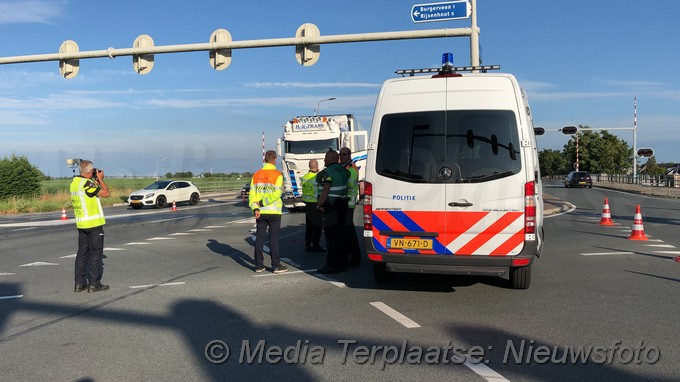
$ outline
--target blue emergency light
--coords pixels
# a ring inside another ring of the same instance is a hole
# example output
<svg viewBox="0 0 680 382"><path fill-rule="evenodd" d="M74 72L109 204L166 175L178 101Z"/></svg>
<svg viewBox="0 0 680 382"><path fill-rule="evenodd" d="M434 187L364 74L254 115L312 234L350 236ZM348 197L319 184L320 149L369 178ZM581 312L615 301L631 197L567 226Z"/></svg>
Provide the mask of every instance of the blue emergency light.
<svg viewBox="0 0 680 382"><path fill-rule="evenodd" d="M453 54L451 53L446 53L442 54L442 66L453 66Z"/></svg>

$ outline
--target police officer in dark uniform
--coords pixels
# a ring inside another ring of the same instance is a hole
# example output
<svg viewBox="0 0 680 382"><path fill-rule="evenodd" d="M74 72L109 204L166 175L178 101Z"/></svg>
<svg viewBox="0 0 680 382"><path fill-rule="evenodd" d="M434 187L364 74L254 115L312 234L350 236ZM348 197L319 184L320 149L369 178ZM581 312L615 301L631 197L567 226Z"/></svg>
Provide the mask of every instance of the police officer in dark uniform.
<svg viewBox="0 0 680 382"><path fill-rule="evenodd" d="M324 159L326 168L317 174L317 182L320 188L317 208L323 213L323 226L327 248L327 258L325 266L316 271L321 274L333 274L346 269L347 251L343 236L345 231L347 206L347 185L350 173L339 162L339 154L334 150L329 150L326 154Z"/></svg>

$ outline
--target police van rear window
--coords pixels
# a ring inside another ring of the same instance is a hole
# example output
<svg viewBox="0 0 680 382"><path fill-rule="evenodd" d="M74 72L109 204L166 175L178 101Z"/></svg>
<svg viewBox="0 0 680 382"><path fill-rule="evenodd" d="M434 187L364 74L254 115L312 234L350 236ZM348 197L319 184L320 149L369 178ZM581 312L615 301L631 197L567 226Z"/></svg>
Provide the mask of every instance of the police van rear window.
<svg viewBox="0 0 680 382"><path fill-rule="evenodd" d="M376 172L383 176L411 183L480 183L506 177L521 172L521 162L519 137L515 114L507 110L461 110L459 111L438 111L403 113L384 115L381 121L380 131L376 153Z"/></svg>

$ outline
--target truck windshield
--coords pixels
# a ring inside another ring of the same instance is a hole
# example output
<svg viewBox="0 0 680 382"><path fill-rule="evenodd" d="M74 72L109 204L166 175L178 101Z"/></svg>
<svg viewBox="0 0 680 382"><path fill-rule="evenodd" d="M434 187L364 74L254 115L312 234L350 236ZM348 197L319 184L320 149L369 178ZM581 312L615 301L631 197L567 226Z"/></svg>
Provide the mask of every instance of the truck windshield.
<svg viewBox="0 0 680 382"><path fill-rule="evenodd" d="M320 140L300 141L285 141L285 153L292 154L322 154L326 153L329 149L338 150L338 138L333 138L331 139Z"/></svg>

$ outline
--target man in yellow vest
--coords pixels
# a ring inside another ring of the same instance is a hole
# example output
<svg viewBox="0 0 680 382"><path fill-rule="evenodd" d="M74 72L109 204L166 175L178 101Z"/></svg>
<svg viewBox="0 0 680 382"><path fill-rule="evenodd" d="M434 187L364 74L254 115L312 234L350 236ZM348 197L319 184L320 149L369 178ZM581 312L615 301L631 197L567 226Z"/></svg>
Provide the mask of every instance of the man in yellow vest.
<svg viewBox="0 0 680 382"><path fill-rule="evenodd" d="M347 185L348 206L346 215L345 228L345 237L349 258L347 264L348 267L359 267L361 260L361 252L354 223L354 213L359 194L358 175L358 169L351 157L351 151L348 147L344 147L339 150L340 162L344 168L348 170L350 174Z"/></svg>
<svg viewBox="0 0 680 382"><path fill-rule="evenodd" d="M277 170L275 165L277 157L275 151L270 150L265 153L265 165L252 176L249 196L249 205L256 217L256 240L254 253L255 261L255 272L259 273L265 271L263 249L267 234L267 227L269 230L269 241L272 269L273 273L283 273L288 271L287 267L281 264L279 253L279 235L283 205L282 200L283 177L281 172Z"/></svg>
<svg viewBox="0 0 680 382"><path fill-rule="evenodd" d="M318 193L318 187L316 177L318 170L318 161L312 158L309 162L309 172L304 175L301 179L302 185L302 196L305 203L306 226L305 229L305 247L307 252L325 252L325 249L320 246L320 241L322 230L322 213L317 209Z"/></svg>
<svg viewBox="0 0 680 382"><path fill-rule="evenodd" d="M104 181L104 171L94 168L92 161L81 159L79 167L80 175L74 177L70 186L70 192L78 233L78 249L75 262L75 281L74 292L81 292L87 289L88 293L108 290L110 286L101 284L101 279L103 275L103 264L104 232L103 227L105 223L104 213L99 198L111 196L108 187Z"/></svg>

